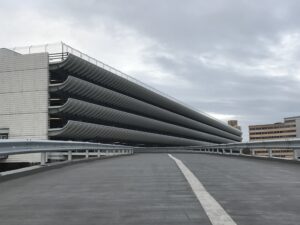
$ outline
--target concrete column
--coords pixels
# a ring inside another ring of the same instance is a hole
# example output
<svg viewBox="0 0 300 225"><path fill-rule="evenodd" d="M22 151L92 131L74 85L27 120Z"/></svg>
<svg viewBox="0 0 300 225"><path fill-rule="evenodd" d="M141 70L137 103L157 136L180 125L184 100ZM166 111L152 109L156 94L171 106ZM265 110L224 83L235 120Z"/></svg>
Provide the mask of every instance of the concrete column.
<svg viewBox="0 0 300 225"><path fill-rule="evenodd" d="M72 151L68 151L68 161L72 161Z"/></svg>
<svg viewBox="0 0 300 225"><path fill-rule="evenodd" d="M97 150L97 157L100 158L101 157L100 150Z"/></svg>
<svg viewBox="0 0 300 225"><path fill-rule="evenodd" d="M41 164L42 166L46 165L47 160L47 156L45 152L41 153Z"/></svg>
<svg viewBox="0 0 300 225"><path fill-rule="evenodd" d="M105 156L108 156L108 150L105 150Z"/></svg>
<svg viewBox="0 0 300 225"><path fill-rule="evenodd" d="M250 149L252 157L253 156L255 155L255 150L254 149Z"/></svg>
<svg viewBox="0 0 300 225"><path fill-rule="evenodd" d="M89 158L89 150L86 150L85 153L85 158Z"/></svg>

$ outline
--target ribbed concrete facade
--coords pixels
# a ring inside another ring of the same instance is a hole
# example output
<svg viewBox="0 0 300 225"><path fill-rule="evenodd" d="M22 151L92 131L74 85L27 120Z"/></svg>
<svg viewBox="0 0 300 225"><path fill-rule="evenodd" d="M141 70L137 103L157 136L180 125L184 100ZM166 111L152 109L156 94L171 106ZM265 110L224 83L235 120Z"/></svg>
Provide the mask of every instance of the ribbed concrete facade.
<svg viewBox="0 0 300 225"><path fill-rule="evenodd" d="M125 144L141 146L165 146L198 145L213 143L227 143L241 141L241 132L204 114L195 111L177 102L139 84L116 74L112 70L98 66L67 51L55 55L47 53L22 55L2 48L1 53L1 71L5 70L9 61L13 62L22 59L24 68L30 67L28 60L36 66L29 73L16 67L9 69L13 76L8 77L2 72L0 76L5 77L0 90L2 92L12 92L16 88L12 80L14 76L20 76L22 82L26 81L35 88L30 90L31 95L26 97L27 90L16 90L17 94L25 91L18 100L12 102L11 98L1 97L1 105L12 105L17 109L12 114L16 117L19 109L25 111L31 123L20 129L15 131L13 123L20 120L23 124L22 117L18 115L16 121L6 122L4 110L0 111L0 129L9 129L9 137L53 139L91 141L97 142ZM32 129L31 125L36 126L34 134L23 132L27 129ZM50 60L61 56L60 60ZM32 111L26 111L27 108L35 109Z"/></svg>

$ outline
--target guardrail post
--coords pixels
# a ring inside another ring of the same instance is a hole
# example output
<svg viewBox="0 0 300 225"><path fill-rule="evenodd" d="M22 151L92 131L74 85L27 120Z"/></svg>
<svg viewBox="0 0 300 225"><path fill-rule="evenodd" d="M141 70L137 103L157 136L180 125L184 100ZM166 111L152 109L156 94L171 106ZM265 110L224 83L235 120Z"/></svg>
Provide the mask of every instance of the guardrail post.
<svg viewBox="0 0 300 225"><path fill-rule="evenodd" d="M272 149L270 149L269 148L268 153L269 158L272 158Z"/></svg>
<svg viewBox="0 0 300 225"><path fill-rule="evenodd" d="M97 150L97 157L100 158L101 157L100 150Z"/></svg>
<svg viewBox="0 0 300 225"><path fill-rule="evenodd" d="M252 157L253 156L255 155L255 150L254 149L250 149Z"/></svg>
<svg viewBox="0 0 300 225"><path fill-rule="evenodd" d="M293 155L293 159L296 160L298 160L298 151L300 150L294 149Z"/></svg>
<svg viewBox="0 0 300 225"><path fill-rule="evenodd" d="M230 155L234 154L233 153L233 150L231 148L229 151Z"/></svg>
<svg viewBox="0 0 300 225"><path fill-rule="evenodd" d="M47 156L46 152L42 152L41 155L41 164L40 162L41 166L47 165L46 164L47 160Z"/></svg>
<svg viewBox="0 0 300 225"><path fill-rule="evenodd" d="M72 161L72 151L68 151L68 161Z"/></svg>
<svg viewBox="0 0 300 225"><path fill-rule="evenodd" d="M85 153L85 158L89 158L89 150L86 150Z"/></svg>
<svg viewBox="0 0 300 225"><path fill-rule="evenodd" d="M105 150L105 156L108 156L108 150Z"/></svg>

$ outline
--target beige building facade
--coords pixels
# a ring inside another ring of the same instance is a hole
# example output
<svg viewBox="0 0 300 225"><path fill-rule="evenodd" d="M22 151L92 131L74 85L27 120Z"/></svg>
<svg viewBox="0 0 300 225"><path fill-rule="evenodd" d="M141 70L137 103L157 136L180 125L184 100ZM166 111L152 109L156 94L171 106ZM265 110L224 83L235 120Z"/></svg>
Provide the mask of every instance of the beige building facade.
<svg viewBox="0 0 300 225"><path fill-rule="evenodd" d="M284 118L284 121L271 124L255 125L250 125L249 128L249 142L253 141L274 140L300 138L300 116L296 116L294 117L290 117ZM283 150L275 150L274 153L275 156L284 157L292 157L293 155L292 151L285 149L281 149ZM258 155L264 155L269 154L264 150L257 150L256 153Z"/></svg>

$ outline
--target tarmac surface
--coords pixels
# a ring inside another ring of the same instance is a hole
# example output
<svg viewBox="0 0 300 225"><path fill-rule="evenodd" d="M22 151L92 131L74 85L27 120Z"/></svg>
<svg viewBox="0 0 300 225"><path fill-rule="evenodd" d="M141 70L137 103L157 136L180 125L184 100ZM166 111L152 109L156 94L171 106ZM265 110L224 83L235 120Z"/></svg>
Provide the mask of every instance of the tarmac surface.
<svg viewBox="0 0 300 225"><path fill-rule="evenodd" d="M71 224L82 225L97 224L114 225L121 224L144 225L168 224L181 225L185 224L189 225L196 224L210 225L211 223L204 209L195 196L190 185L174 161L166 154L137 154L130 156L106 159L71 165L5 181L0 183L0 224L30 225ZM293 225L300 225L300 164L268 160L200 154L171 154L181 160L194 174L206 189L238 225Z"/></svg>

